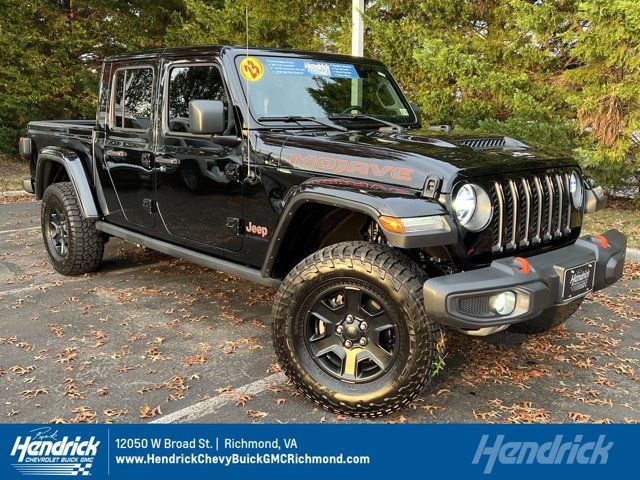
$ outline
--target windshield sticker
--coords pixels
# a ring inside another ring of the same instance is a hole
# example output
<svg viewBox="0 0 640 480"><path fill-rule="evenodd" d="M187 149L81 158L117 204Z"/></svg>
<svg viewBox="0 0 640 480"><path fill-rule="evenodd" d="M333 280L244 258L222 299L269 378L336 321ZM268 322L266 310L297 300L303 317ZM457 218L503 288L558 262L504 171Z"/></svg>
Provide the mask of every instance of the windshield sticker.
<svg viewBox="0 0 640 480"><path fill-rule="evenodd" d="M317 76L335 78L360 78L354 65L348 64L326 62L322 62L310 60L283 58L267 58L265 60L271 73L275 75L302 76Z"/></svg>
<svg viewBox="0 0 640 480"><path fill-rule="evenodd" d="M240 72L244 78L250 81L257 81L263 76L264 72L264 67L261 62L257 59L253 57L245 57L241 62L239 66Z"/></svg>

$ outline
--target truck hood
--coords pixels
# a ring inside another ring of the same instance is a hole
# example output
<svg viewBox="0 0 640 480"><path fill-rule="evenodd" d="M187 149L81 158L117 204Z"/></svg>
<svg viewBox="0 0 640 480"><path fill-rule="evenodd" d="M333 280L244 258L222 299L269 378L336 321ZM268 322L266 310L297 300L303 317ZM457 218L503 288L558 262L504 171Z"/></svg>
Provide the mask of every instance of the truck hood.
<svg viewBox="0 0 640 480"><path fill-rule="evenodd" d="M565 153L535 144L521 142L508 137L453 134L421 130L414 130L401 133L363 132L300 132L287 136L281 150L281 162L283 166L321 173L384 183L422 190L428 177L442 178L441 192L448 193L458 177L472 177L574 165L578 163Z"/></svg>

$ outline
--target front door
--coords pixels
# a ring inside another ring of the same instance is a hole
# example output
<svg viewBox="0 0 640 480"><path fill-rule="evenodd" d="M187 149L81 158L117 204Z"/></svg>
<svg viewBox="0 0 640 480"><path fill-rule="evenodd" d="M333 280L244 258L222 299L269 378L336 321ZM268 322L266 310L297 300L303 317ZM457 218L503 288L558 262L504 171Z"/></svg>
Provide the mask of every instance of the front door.
<svg viewBox="0 0 640 480"><path fill-rule="evenodd" d="M155 215L153 206L154 190L154 171L151 161L153 149L154 73L154 66L136 66L118 65L113 68L110 116L108 121L103 153L104 163L113 186L122 213L121 218L124 223L151 228L155 223Z"/></svg>
<svg viewBox="0 0 640 480"><path fill-rule="evenodd" d="M166 65L163 80L162 130L154 159L156 188L156 198L159 217L173 241L187 240L195 246L210 247L234 251L239 250L242 244L239 221L242 209L241 185L237 175L242 161L241 149L225 147L212 142L210 136L189 134L189 101L194 100L221 100L227 102L228 98L219 67L214 64L182 64ZM235 127L231 124L228 128L230 134Z"/></svg>

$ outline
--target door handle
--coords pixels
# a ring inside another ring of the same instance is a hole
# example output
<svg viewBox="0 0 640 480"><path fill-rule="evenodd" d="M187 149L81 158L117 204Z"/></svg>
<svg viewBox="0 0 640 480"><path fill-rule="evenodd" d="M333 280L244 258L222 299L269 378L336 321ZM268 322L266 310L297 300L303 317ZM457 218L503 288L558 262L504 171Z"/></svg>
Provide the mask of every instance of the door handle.
<svg viewBox="0 0 640 480"><path fill-rule="evenodd" d="M164 166L177 166L180 164L180 160L176 158L172 157L156 157L155 159L155 163Z"/></svg>
<svg viewBox="0 0 640 480"><path fill-rule="evenodd" d="M105 154L109 156L114 157L122 158L127 157L127 152L122 150L107 150L106 149Z"/></svg>

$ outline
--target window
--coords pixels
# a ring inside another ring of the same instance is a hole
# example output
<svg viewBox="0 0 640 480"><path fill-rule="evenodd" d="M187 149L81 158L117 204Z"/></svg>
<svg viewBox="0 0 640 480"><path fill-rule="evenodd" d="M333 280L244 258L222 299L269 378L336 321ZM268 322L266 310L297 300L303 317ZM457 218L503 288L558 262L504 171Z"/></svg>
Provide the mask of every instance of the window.
<svg viewBox="0 0 640 480"><path fill-rule="evenodd" d="M126 69L118 70L115 76L113 118L113 123L115 127L121 128L146 130L150 127L152 110L153 72L152 68L138 68L136 69Z"/></svg>
<svg viewBox="0 0 640 480"><path fill-rule="evenodd" d="M293 115L323 117L335 117L336 122L353 122L346 117L353 114L362 114L397 123L414 123L416 119L409 104L387 69L381 66L361 63L341 63L309 58L271 57L267 56L253 57L253 62L261 66L262 74L258 81L247 81L240 67L247 58L243 55L236 58L236 64L240 73L242 88L251 90L249 96L252 112L257 117L283 117ZM359 120L362 124L367 121Z"/></svg>
<svg viewBox="0 0 640 480"><path fill-rule="evenodd" d="M168 129L172 132L189 132L189 102L193 100L218 100L226 102L227 96L219 69L212 65L203 65L199 66L174 67L170 71L168 98Z"/></svg>

